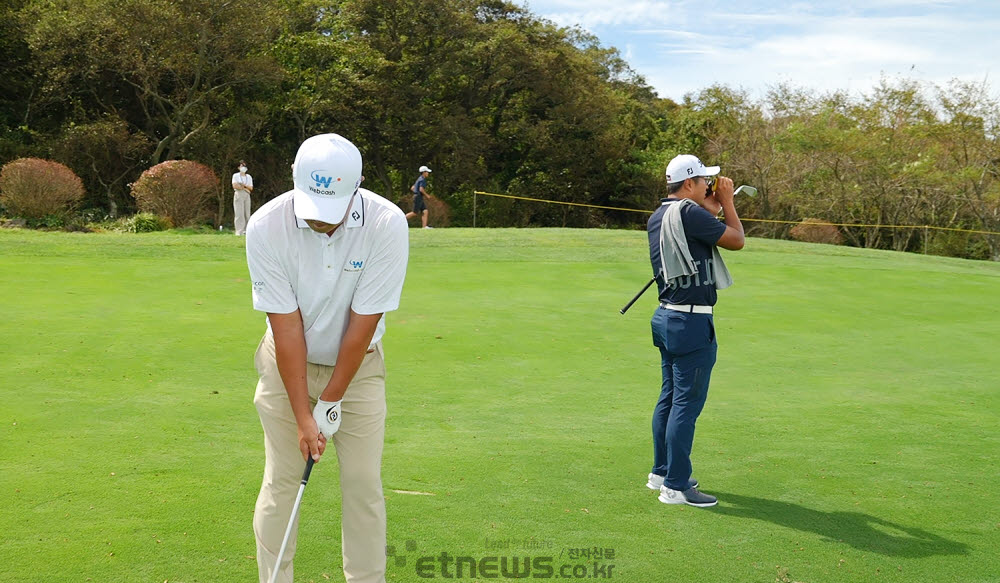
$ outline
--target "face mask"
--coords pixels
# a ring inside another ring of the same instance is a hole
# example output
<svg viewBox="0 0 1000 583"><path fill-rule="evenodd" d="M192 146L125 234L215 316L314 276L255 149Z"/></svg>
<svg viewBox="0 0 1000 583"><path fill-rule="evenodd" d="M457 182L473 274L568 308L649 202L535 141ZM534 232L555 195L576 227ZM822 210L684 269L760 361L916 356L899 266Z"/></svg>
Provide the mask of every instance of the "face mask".
<svg viewBox="0 0 1000 583"><path fill-rule="evenodd" d="M245 173L247 171L247 167L243 166L241 166L240 165L239 170L241 173Z"/></svg>

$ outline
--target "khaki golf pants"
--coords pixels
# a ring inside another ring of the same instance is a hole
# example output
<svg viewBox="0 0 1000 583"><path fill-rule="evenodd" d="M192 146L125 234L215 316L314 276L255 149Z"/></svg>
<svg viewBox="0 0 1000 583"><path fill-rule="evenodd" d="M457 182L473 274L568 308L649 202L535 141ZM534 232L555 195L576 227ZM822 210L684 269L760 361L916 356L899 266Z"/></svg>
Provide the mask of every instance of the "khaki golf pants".
<svg viewBox="0 0 1000 583"><path fill-rule="evenodd" d="M380 343L373 352L367 354L343 398L341 427L330 442L317 469L332 463L331 445L335 447L339 468L342 503L341 530L344 575L348 583L384 583L386 563L386 514L380 474L386 412L385 395L385 369L382 348ZM273 336L268 332L261 341L255 356L255 363L259 376L254 401L264 430L266 459L262 486L257 500L253 522L257 545L257 559L261 583L267 583L275 564L299 487L305 463L299 449L297 427L276 363ZM311 364L306 365L310 399L314 403L331 378L333 367ZM290 537L281 565L277 582L292 583L298 524ZM333 473L313 471L302 505L318 498L308 496L309 490L332 487ZM325 515L318 521L315 517L306 527L305 533L328 527L334 516Z"/></svg>
<svg viewBox="0 0 1000 583"><path fill-rule="evenodd" d="M234 227L236 235L245 235L247 224L251 215L251 198L249 193L243 189L239 191L234 191L233 206L234 204Z"/></svg>

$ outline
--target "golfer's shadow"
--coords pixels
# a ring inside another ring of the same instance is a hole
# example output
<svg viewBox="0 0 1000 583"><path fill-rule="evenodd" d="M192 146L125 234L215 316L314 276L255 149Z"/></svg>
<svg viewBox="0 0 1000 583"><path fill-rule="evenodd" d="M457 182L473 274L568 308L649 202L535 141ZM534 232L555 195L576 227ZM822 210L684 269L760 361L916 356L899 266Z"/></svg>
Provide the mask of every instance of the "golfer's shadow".
<svg viewBox="0 0 1000 583"><path fill-rule="evenodd" d="M859 550L895 557L918 558L940 555L966 554L969 548L966 544L949 540L924 530L895 523L858 512L822 512L794 504L714 491L720 501L719 505L712 509L713 513L736 517L760 520L796 530L815 533L824 537L824 542L838 542L847 544Z"/></svg>

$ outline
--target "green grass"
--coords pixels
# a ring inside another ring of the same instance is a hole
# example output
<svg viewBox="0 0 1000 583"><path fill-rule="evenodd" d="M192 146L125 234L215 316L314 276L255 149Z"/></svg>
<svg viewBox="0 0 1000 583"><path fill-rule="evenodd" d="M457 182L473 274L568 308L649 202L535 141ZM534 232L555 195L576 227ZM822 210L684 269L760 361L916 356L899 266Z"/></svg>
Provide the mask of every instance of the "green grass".
<svg viewBox="0 0 1000 583"><path fill-rule="evenodd" d="M553 557L552 566L594 563L569 557L570 548L614 549L612 582L1000 581L1000 486L1000 399L998 395L1000 264L754 239L743 252L725 254L737 284L721 293L716 318L721 350L694 447L695 477L722 502L713 510L661 505L643 485L651 462L649 423L659 384L659 361L648 332L654 294L644 296L625 317L617 311L649 279L644 233L626 230L411 230L411 261L401 309L390 316L387 349L389 415L383 475L389 516L389 541L406 565L390 560L388 581L421 581L415 566L421 556ZM252 355L265 323L252 309L241 240L231 235L164 233L140 235L43 233L0 231L0 581L246 582L256 580L251 518L263 463L262 433L251 401L255 382ZM304 496L297 581L341 580L337 466L319 465Z"/></svg>

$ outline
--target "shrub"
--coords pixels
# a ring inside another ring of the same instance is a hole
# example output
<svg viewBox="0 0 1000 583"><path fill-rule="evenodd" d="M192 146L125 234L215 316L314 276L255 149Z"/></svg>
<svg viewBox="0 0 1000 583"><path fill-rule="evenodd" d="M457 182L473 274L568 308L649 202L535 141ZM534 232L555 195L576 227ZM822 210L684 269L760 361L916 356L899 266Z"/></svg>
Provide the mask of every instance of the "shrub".
<svg viewBox="0 0 1000 583"><path fill-rule="evenodd" d="M428 210L429 226L436 227L447 227L450 223L450 207L443 201L432 195L428 194L424 196L424 203ZM396 204L405 212L410 212L413 208L413 195L410 194L397 200ZM409 219L419 226L421 223L421 218L419 214L415 218Z"/></svg>
<svg viewBox="0 0 1000 583"><path fill-rule="evenodd" d="M122 222L122 230L131 233L143 233L167 230L171 227L170 222L166 219L150 213L146 213L142 212L132 216Z"/></svg>
<svg viewBox="0 0 1000 583"><path fill-rule="evenodd" d="M21 158L6 164L0 171L0 199L8 214L39 222L61 222L61 217L70 211L78 201L82 199L85 193L82 181L72 170L60 163L34 158Z"/></svg>
<svg viewBox="0 0 1000 583"><path fill-rule="evenodd" d="M989 246L985 238L981 235L970 233L950 231L939 231L929 233L929 239L926 244L925 251L930 254L981 260L992 259Z"/></svg>
<svg viewBox="0 0 1000 583"><path fill-rule="evenodd" d="M838 228L828 222L812 218L806 218L790 230L789 234L794 240L805 242L831 244L839 245L843 242L843 238Z"/></svg>
<svg viewBox="0 0 1000 583"><path fill-rule="evenodd" d="M136 200L140 213L150 213L168 219L172 225L179 227L198 225L212 217L212 204L219 186L219 181L211 169L201 163L184 160L171 160L157 165L145 171L132 186L131 193Z"/></svg>
<svg viewBox="0 0 1000 583"><path fill-rule="evenodd" d="M450 223L450 207L443 201L432 195L429 194L425 196L425 203L428 208L429 216L429 225L437 227L447 227Z"/></svg>
<svg viewBox="0 0 1000 583"><path fill-rule="evenodd" d="M27 219L27 226L33 229L63 229L67 223L65 213L63 214L50 214L43 217Z"/></svg>
<svg viewBox="0 0 1000 583"><path fill-rule="evenodd" d="M64 231L71 232L91 233L95 231L90 226L77 222L71 222L63 227Z"/></svg>

